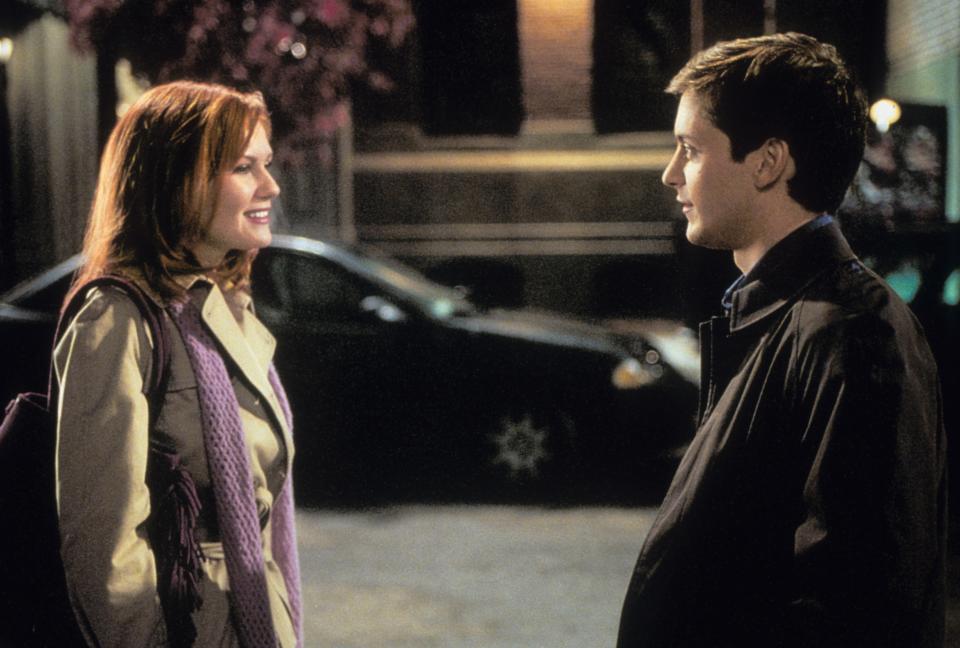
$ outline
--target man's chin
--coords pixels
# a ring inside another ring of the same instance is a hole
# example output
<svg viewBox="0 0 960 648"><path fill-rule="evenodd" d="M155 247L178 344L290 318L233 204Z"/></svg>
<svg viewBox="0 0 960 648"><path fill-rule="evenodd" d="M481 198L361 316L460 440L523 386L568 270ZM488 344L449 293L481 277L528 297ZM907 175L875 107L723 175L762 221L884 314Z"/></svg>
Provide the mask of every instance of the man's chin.
<svg viewBox="0 0 960 648"><path fill-rule="evenodd" d="M692 244L701 247L708 247L706 237L704 237L702 230L692 222L688 221L685 232L687 240Z"/></svg>
<svg viewBox="0 0 960 648"><path fill-rule="evenodd" d="M696 226L692 222L688 222L685 233L688 242L696 246L709 249L720 250L730 249L729 247L705 234L702 229Z"/></svg>

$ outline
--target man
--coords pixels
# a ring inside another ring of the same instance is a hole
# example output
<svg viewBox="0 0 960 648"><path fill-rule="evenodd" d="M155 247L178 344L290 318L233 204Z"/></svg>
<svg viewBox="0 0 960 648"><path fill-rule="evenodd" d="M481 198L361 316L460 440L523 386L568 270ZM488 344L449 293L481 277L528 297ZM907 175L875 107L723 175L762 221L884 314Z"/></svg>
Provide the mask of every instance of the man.
<svg viewBox="0 0 960 648"><path fill-rule="evenodd" d="M862 157L866 124L864 99L834 48L805 35L790 33L720 43L690 60L666 89L680 98L675 124L676 151L662 178L675 191L687 221L686 236L695 245L731 250L742 275L724 297L725 314L701 325L702 381L698 431L680 465L641 553L623 605L619 647L940 647L943 641L945 528L945 445L936 367L919 324L896 294L852 253L829 212L838 207Z"/></svg>

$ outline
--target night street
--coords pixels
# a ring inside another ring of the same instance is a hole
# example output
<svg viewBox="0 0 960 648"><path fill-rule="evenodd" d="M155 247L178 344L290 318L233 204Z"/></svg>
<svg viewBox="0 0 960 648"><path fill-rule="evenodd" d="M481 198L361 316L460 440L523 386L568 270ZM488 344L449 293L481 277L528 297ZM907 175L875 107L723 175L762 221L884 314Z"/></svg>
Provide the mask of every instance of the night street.
<svg viewBox="0 0 960 648"><path fill-rule="evenodd" d="M616 638L621 603L639 547L656 511L655 507L547 509L521 507L411 506L364 512L300 511L298 519L304 584L306 645L318 648L612 648ZM960 647L957 630L960 620L955 561L951 568L951 598L948 613L947 648Z"/></svg>
<svg viewBox="0 0 960 648"><path fill-rule="evenodd" d="M612 646L616 636L621 603L640 544L654 516L655 509L590 508L558 510L511 507L440 507L412 506L372 512L299 512L300 540L304 587L307 645L326 648L420 647L471 648L570 647Z"/></svg>
<svg viewBox="0 0 960 648"><path fill-rule="evenodd" d="M0 594L0 646L372 648L805 648L960 648L960 0L651 2L632 0L0 0L0 405Z"/></svg>

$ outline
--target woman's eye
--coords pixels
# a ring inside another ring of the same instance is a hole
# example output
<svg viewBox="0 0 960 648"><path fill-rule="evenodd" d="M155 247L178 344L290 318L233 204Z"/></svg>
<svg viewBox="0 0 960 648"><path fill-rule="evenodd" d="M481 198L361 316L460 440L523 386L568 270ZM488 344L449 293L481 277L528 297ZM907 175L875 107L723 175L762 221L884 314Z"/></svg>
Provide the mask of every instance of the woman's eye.
<svg viewBox="0 0 960 648"><path fill-rule="evenodd" d="M248 173L251 169L251 165L247 164L242 164L235 167L233 173Z"/></svg>

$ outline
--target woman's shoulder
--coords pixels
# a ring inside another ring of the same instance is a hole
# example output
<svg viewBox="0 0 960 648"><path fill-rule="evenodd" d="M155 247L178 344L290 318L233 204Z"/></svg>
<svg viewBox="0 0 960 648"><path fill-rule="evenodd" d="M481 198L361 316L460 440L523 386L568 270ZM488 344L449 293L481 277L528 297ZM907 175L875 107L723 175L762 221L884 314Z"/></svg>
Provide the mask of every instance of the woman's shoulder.
<svg viewBox="0 0 960 648"><path fill-rule="evenodd" d="M128 288L115 284L103 284L81 287L79 291L85 293L83 303L76 319L80 321L96 320L111 312L126 319L142 318L130 292L136 290L148 299L158 311L166 308L167 301L162 295L161 291L151 284L142 271L136 268L124 268L108 275L127 283Z"/></svg>
<svg viewBox="0 0 960 648"><path fill-rule="evenodd" d="M73 319L73 323L92 323L107 319L119 323L137 319L141 319L140 313L130 296L125 290L115 286L95 286L86 290L83 305Z"/></svg>
<svg viewBox="0 0 960 648"><path fill-rule="evenodd" d="M55 356L59 366L66 362L83 363L85 375L92 376L101 369L108 372L114 371L121 358L130 357L144 372L152 343L150 332L138 308L123 289L108 285L91 287L86 291L81 308L71 320L65 323L55 350Z"/></svg>
<svg viewBox="0 0 960 648"><path fill-rule="evenodd" d="M136 349L138 354L145 352L153 346L153 336L149 325L127 289L114 285L89 286L85 291L82 304L76 314L69 322L65 322L62 338L73 337L85 345L104 350L111 349Z"/></svg>

